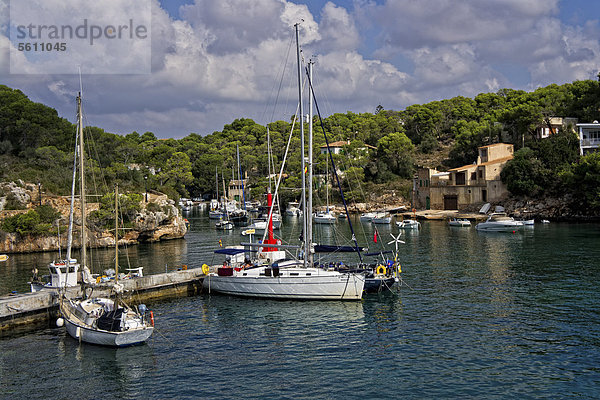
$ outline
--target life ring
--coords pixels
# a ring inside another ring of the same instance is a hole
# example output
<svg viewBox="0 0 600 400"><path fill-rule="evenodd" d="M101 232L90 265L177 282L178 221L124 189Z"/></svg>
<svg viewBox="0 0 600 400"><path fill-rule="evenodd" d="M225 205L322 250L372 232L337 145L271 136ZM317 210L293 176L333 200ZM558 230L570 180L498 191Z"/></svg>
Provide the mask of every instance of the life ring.
<svg viewBox="0 0 600 400"><path fill-rule="evenodd" d="M376 270L376 274L381 275L386 275L387 271L386 267L383 265L379 265Z"/></svg>
<svg viewBox="0 0 600 400"><path fill-rule="evenodd" d="M202 267L202 272L204 275L208 275L209 271L210 271L210 267L206 264L203 264Z"/></svg>

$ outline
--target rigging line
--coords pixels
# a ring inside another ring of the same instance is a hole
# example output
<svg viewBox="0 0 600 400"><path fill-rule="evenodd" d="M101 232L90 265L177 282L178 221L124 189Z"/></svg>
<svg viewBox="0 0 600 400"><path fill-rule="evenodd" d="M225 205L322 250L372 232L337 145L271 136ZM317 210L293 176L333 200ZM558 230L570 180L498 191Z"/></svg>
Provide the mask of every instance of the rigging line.
<svg viewBox="0 0 600 400"><path fill-rule="evenodd" d="M352 235L353 240L361 263L362 263L362 256L360 253L353 226L350 218L346 201L342 190L340 181L338 176L330 146L328 137L323 125L323 121L321 115L310 77L308 77L308 82L310 93L313 97L314 102L317 112L327 147L329 156L337 183L342 199L347 218Z"/></svg>
<svg viewBox="0 0 600 400"><path fill-rule="evenodd" d="M269 120L273 121L274 116L283 84L283 82L288 63L289 57L292 47L294 39L294 35L291 35L289 45L288 43L288 48L285 59L283 61L280 67L281 75L274 104L273 104L271 116ZM263 113L263 118L267 111L268 104L265 105L265 110ZM273 88L272 90L271 92L273 92Z"/></svg>
<svg viewBox="0 0 600 400"><path fill-rule="evenodd" d="M282 162L279 175L275 189L275 195L277 195L280 184L282 179L283 171L286 162L293 133L299 110L300 106L299 102L297 108L292 124L289 135L285 153ZM274 207L272 206L269 211L269 214L267 220L268 222L272 217ZM264 242L268 233L268 229L267 228L263 234L262 241ZM257 255L257 259L262 252L262 247Z"/></svg>
<svg viewBox="0 0 600 400"><path fill-rule="evenodd" d="M298 120L298 116L300 107L300 102L298 102L297 106L288 138L286 149L282 162L278 179L275 189L274 198L277 198L278 196L279 189L283 174L283 170L286 162L289 151L291 141L296 121ZM267 221L271 220L274 207L272 206L267 217ZM268 230L264 231L262 241L264 242L267 236ZM303 83L303 88L307 83L307 79ZM301 115L300 117L300 123L303 123ZM304 175L304 170L300 172ZM305 233L303 228L303 230L303 236ZM260 256L260 253L256 256Z"/></svg>
<svg viewBox="0 0 600 400"><path fill-rule="evenodd" d="M326 92L323 92L323 96L325 99L325 108L329 110L328 115L333 115L334 114L329 100ZM366 204L367 200L367 197L364 191L359 179L357 179L357 183L363 200ZM320 76L317 70L316 74L313 70L313 81L317 85L312 85L318 87L319 80ZM367 243L368 241L366 234L366 231L363 226L363 228L361 231L363 235L363 238ZM346 166L344 159L341 159L342 165ZM352 120L352 126L355 127L355 122ZM350 163L350 167L355 166ZM357 178L356 170L354 171ZM348 182L348 183L350 187L350 182ZM363 169L364 172L364 168Z"/></svg>

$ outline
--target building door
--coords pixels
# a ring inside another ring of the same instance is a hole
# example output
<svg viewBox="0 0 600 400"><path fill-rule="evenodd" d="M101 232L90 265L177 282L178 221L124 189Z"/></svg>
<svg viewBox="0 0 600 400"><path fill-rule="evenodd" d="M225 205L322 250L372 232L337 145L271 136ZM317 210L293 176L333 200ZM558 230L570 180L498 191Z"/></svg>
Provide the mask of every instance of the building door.
<svg viewBox="0 0 600 400"><path fill-rule="evenodd" d="M429 210L430 208L430 198L428 195L426 198L426 209Z"/></svg>
<svg viewBox="0 0 600 400"><path fill-rule="evenodd" d="M457 195L445 195L444 198L444 210L458 210L458 200Z"/></svg>
<svg viewBox="0 0 600 400"><path fill-rule="evenodd" d="M483 202L487 202L487 191L486 189L482 189L482 200Z"/></svg>

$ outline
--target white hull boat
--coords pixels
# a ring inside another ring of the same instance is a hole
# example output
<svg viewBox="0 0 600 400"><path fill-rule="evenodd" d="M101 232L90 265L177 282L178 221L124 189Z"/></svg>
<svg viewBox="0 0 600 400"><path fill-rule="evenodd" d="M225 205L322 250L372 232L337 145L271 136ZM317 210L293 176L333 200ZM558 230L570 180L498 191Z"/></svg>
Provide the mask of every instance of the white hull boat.
<svg viewBox="0 0 600 400"><path fill-rule="evenodd" d="M228 221L220 221L215 224L215 228L221 230L230 230L234 229L234 225L232 222Z"/></svg>
<svg viewBox="0 0 600 400"><path fill-rule="evenodd" d="M392 216L389 214L383 213L379 213L381 214L378 214L370 221L374 224L390 224L392 220Z"/></svg>
<svg viewBox="0 0 600 400"><path fill-rule="evenodd" d="M456 227L467 227L471 226L471 222L467 219L453 218L455 219L451 219L448 223L449 226Z"/></svg>
<svg viewBox="0 0 600 400"><path fill-rule="evenodd" d="M360 221L363 222L371 222L372 220L376 215L375 213L369 212L367 213L365 213L360 216Z"/></svg>
<svg viewBox="0 0 600 400"><path fill-rule="evenodd" d="M517 221L503 213L492 213L485 222L480 223L475 226L478 231L499 232L513 232L517 230L522 229L524 225L522 221Z"/></svg>
<svg viewBox="0 0 600 400"><path fill-rule="evenodd" d="M82 342L106 346L121 347L133 345L145 342L153 334L152 320L148 321L133 310L123 308L119 308L115 311L113 300L104 298L95 298L81 301L64 300L61 306L61 312L64 318L67 331L72 337Z"/></svg>
<svg viewBox="0 0 600 400"><path fill-rule="evenodd" d="M78 285L78 280L79 268L80 266L74 258L69 260L55 261L51 262L48 266L50 273L49 278L49 282L42 282L37 280L37 275L30 283L31 291L34 292L45 289L58 289L68 287L74 287Z"/></svg>
<svg viewBox="0 0 600 400"><path fill-rule="evenodd" d="M332 224L336 223L336 218L334 214L329 211L325 212L320 212L314 215L313 220L315 223L320 224Z"/></svg>
<svg viewBox="0 0 600 400"><path fill-rule="evenodd" d="M222 211L218 210L213 210L209 211L209 219L221 219L223 216L224 215Z"/></svg>
<svg viewBox="0 0 600 400"><path fill-rule="evenodd" d="M296 265L291 267L261 266L237 271L233 268L219 268L217 273L211 273L203 281L204 288L210 292L214 291L224 294L248 297L305 300L361 300L365 281L362 275L350 273L342 273L335 271L328 271L318 268L306 268Z"/></svg>
<svg viewBox="0 0 600 400"><path fill-rule="evenodd" d="M417 229L420 227L420 223L418 221L410 219L406 219L401 221L396 222L397 226L401 229Z"/></svg>
<svg viewBox="0 0 600 400"><path fill-rule="evenodd" d="M301 216L301 210L299 207L299 203L297 202L289 202L285 213L289 216Z"/></svg>

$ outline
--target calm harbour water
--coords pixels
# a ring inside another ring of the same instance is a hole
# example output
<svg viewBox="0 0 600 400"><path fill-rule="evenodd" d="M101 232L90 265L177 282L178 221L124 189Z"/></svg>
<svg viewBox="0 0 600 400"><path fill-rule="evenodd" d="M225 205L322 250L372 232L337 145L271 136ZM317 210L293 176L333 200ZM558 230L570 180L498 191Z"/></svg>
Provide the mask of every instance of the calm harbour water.
<svg viewBox="0 0 600 400"><path fill-rule="evenodd" d="M64 328L52 328L0 338L0 398L157 399L218 399L229 398L282 399L509 398L597 398L600 388L600 225L562 224L538 225L521 233L477 233L474 228L450 228L443 222L423 222L420 232L404 232L400 255L405 285L387 295L370 295L360 302L305 302L253 300L207 294L151 304L156 320L156 332L147 344L131 348L115 349L79 344L65 333ZM184 264L193 267L223 260L212 256L220 238L226 246L245 240L238 229L231 233L216 232L205 214L195 211L188 215L192 229L183 240L127 248L131 266L143 265L145 274L174 270ZM26 291L31 268L37 262L41 269L58 254L14 255L0 267L0 292ZM356 223L359 241L373 245L372 225ZM286 218L283 237L298 237L298 222ZM380 240L389 241L397 227L378 227ZM108 266L113 258L111 251L98 251L93 257ZM339 225L318 230L323 239L346 229Z"/></svg>

